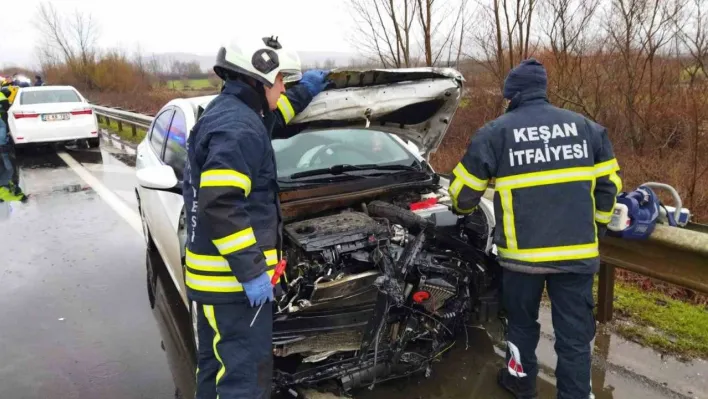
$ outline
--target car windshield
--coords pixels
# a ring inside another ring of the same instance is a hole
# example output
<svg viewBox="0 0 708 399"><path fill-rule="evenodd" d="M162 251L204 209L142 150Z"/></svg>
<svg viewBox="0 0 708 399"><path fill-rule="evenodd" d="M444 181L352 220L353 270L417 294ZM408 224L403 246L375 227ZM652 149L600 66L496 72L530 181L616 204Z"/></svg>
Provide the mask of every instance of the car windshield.
<svg viewBox="0 0 708 399"><path fill-rule="evenodd" d="M319 169L325 169L337 165L393 165L410 166L416 163L416 159L397 141L388 133L370 129L332 129L324 131L303 132L287 139L276 139L272 141L276 159L279 177L285 178L296 173Z"/></svg>
<svg viewBox="0 0 708 399"><path fill-rule="evenodd" d="M28 91L22 92L20 100L21 104L26 105L53 103L60 103L81 102L81 100L74 90L66 89L57 89L55 90L46 90Z"/></svg>

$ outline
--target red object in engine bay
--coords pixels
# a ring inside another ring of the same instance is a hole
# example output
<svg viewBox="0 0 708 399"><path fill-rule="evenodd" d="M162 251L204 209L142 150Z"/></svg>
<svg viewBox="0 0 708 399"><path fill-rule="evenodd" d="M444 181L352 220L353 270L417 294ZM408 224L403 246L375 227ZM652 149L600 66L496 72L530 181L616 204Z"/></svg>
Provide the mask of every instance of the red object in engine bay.
<svg viewBox="0 0 708 399"><path fill-rule="evenodd" d="M434 197L425 200L413 203L410 204L410 210L413 211L429 208L437 204L438 203L438 199Z"/></svg>
<svg viewBox="0 0 708 399"><path fill-rule="evenodd" d="M430 298L430 293L426 291L418 291L413 294L413 301L417 303L422 303Z"/></svg>
<svg viewBox="0 0 708 399"><path fill-rule="evenodd" d="M286 259L281 259L279 263L276 265L274 275L272 276L271 283L274 287L275 286L280 278L283 274L285 270L286 266Z"/></svg>

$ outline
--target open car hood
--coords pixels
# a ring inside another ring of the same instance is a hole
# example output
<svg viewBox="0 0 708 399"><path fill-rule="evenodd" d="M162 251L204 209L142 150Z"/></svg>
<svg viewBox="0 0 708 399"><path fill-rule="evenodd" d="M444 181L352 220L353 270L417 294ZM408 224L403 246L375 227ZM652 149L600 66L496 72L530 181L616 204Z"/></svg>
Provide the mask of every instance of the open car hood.
<svg viewBox="0 0 708 399"><path fill-rule="evenodd" d="M300 130L316 130L336 127L359 128L370 128L395 134L403 139L413 142L419 149L422 156L427 157L438 148L450 124L461 98L464 79L458 71L450 68L425 68L353 70L333 70L328 77L334 83L313 99L309 106L289 123L288 128Z"/></svg>

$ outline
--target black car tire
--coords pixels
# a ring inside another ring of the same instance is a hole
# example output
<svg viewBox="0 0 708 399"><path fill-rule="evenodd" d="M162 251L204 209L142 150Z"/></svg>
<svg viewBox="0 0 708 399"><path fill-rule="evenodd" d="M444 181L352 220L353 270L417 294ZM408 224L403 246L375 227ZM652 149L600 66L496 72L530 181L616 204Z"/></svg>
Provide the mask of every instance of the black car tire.
<svg viewBox="0 0 708 399"><path fill-rule="evenodd" d="M92 138L87 140L88 142L88 147L91 148L98 148L100 145L100 138L96 137L98 138Z"/></svg>
<svg viewBox="0 0 708 399"><path fill-rule="evenodd" d="M157 278L157 274L153 265L151 256L156 255L150 251L146 251L146 285L148 297L151 309L154 309L156 301L156 292Z"/></svg>

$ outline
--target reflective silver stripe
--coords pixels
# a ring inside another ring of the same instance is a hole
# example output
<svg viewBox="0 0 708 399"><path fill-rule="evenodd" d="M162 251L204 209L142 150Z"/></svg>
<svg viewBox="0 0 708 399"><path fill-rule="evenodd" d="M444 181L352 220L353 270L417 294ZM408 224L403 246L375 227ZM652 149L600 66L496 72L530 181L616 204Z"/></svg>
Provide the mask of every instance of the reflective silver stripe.
<svg viewBox="0 0 708 399"><path fill-rule="evenodd" d="M251 187L251 181L248 176L239 172L232 170L209 170L202 173L200 177L200 187L227 187L231 186L243 189L246 196L250 195Z"/></svg>
<svg viewBox="0 0 708 399"><path fill-rule="evenodd" d="M186 285L194 290L210 292L238 292L243 291L242 285L237 281L235 277L226 277L200 276L196 275L187 271L185 277Z"/></svg>
<svg viewBox="0 0 708 399"><path fill-rule="evenodd" d="M612 217L612 212L608 212L596 211L595 216L595 220L601 223L605 223L606 224L610 222Z"/></svg>
<svg viewBox="0 0 708 399"><path fill-rule="evenodd" d="M269 251L264 251L266 265L268 266L272 266L277 264L278 262L278 255L276 250L267 250Z"/></svg>
<svg viewBox="0 0 708 399"><path fill-rule="evenodd" d="M616 159L611 159L611 160L597 164L595 166L594 173L596 177L598 177L609 174L616 171L620 169Z"/></svg>
<svg viewBox="0 0 708 399"><path fill-rule="evenodd" d="M556 261L587 258L599 256L599 252L596 245L591 244L589 245L581 245L574 248L574 246L531 250L527 252L523 250L513 250L502 248L498 248L499 254L504 258L532 262L537 262Z"/></svg>
<svg viewBox="0 0 708 399"><path fill-rule="evenodd" d="M214 244L218 249L221 255L226 255L246 248L256 243L256 239L252 228L250 227L226 237L213 241Z"/></svg>
<svg viewBox="0 0 708 399"><path fill-rule="evenodd" d="M230 271L231 270L226 259L220 256L197 255L187 250L185 263L191 268L197 270L217 272Z"/></svg>
<svg viewBox="0 0 708 399"><path fill-rule="evenodd" d="M495 190L529 187L538 185L562 183L587 180L594 180L593 167L578 167L572 168L548 171L544 172L537 172L512 176L499 178L495 181Z"/></svg>

